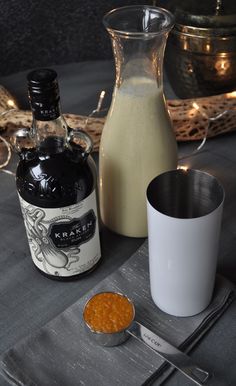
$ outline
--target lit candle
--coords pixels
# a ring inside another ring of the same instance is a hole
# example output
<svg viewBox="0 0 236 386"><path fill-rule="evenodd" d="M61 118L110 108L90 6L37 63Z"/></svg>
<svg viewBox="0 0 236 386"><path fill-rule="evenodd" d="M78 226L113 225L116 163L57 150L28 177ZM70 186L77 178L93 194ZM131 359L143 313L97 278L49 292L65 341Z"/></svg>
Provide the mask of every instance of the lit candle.
<svg viewBox="0 0 236 386"><path fill-rule="evenodd" d="M215 66L216 71L219 76L223 76L226 75L230 67L230 62L228 58L226 53L224 53L220 56L222 57L216 61Z"/></svg>

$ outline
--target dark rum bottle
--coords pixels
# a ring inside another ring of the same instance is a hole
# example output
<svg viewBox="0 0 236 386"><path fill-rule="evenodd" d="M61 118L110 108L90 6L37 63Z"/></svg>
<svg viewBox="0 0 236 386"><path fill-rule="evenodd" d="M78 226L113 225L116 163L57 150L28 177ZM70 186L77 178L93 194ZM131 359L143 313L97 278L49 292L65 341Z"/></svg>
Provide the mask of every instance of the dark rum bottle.
<svg viewBox="0 0 236 386"><path fill-rule="evenodd" d="M71 130L67 125L60 111L60 98L56 71L49 69L40 69L28 73L28 83L29 99L33 116L33 121L29 136L34 146L30 149L22 148L20 152L20 159L16 174L16 183L31 253L34 264L42 273L49 277L64 280L74 278L95 268L101 257L96 196L96 179L93 162L89 154L92 149L92 143L90 137L81 130Z"/></svg>

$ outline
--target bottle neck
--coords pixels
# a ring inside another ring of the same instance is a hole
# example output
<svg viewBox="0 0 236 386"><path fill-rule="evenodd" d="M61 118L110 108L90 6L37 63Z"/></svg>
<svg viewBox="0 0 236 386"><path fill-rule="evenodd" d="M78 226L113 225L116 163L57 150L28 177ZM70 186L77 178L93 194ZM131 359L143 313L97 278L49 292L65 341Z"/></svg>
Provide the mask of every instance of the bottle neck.
<svg viewBox="0 0 236 386"><path fill-rule="evenodd" d="M50 103L49 104L47 100L39 103L31 102L31 106L33 115L32 130L32 136L34 137L37 149L43 153L55 153L62 152L67 146L68 127L65 120L61 113L59 101L55 101Z"/></svg>

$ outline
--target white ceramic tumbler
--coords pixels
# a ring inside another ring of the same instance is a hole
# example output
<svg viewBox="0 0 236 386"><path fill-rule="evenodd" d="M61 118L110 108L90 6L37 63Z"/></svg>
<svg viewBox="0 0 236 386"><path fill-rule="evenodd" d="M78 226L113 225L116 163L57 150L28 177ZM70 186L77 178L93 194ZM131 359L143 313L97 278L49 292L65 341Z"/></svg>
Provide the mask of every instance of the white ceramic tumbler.
<svg viewBox="0 0 236 386"><path fill-rule="evenodd" d="M177 316L191 316L201 312L208 306L211 300L214 287L218 250L224 195L224 189L214 176L201 171L176 169L166 172L158 176L151 181L147 190L147 205L149 252L149 260L151 295L155 304L166 313Z"/></svg>

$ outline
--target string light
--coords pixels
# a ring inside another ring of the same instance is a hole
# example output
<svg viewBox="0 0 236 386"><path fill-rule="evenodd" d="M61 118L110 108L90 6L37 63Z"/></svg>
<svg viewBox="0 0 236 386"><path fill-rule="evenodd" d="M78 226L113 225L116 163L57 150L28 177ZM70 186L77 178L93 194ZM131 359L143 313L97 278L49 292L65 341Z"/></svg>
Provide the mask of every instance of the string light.
<svg viewBox="0 0 236 386"><path fill-rule="evenodd" d="M10 145L4 137L0 136L0 140L3 142L6 147L7 151L7 156L5 162L4 161L1 165L0 163L0 170L4 172L11 173L13 172L7 171L4 169L3 168L7 166L9 164L11 157L11 149Z"/></svg>
<svg viewBox="0 0 236 386"><path fill-rule="evenodd" d="M207 113L203 110L195 100L192 104L194 111L199 112L207 121L206 129L205 130L205 134L200 144L192 152L188 154L178 158L178 162L193 155L200 151L206 143L209 131L210 123L215 121L222 117L231 110L225 110L213 117L209 117ZM106 94L103 89L100 94L97 106L88 116L85 121L84 129L86 129L90 119L96 114L102 111L107 111L107 109L102 109L102 107L105 95ZM0 171L9 174L16 175L9 170L3 169L6 165L7 166L11 158L11 149L10 145L4 137L0 136L0 140L4 143L7 149L7 157L6 161L0 164ZM17 106L13 99L8 99L7 104L10 108L0 113L0 116L4 116L7 114L17 110ZM236 90L226 94L226 97L231 97L236 98ZM179 165L178 168L184 170L188 170L188 167L184 165Z"/></svg>
<svg viewBox="0 0 236 386"><path fill-rule="evenodd" d="M222 112L218 114L213 117L209 117L207 113L199 105L195 100L192 104L193 108L201 114L207 121L207 125L205 130L205 134L199 146L190 153L179 158L178 161L182 160L191 156L195 154L201 150L205 144L206 143L209 131L210 123L213 122L214 122L221 118L232 110L225 110ZM235 98L236 96L236 91L232 91L234 92L227 93L226 96ZM184 166L182 167L179 168L184 168Z"/></svg>
<svg viewBox="0 0 236 386"><path fill-rule="evenodd" d="M10 99L7 101L7 105L12 108L16 109L17 107L14 101L15 100Z"/></svg>
<svg viewBox="0 0 236 386"><path fill-rule="evenodd" d="M11 157L12 154L11 147L7 140L2 136L0 136L0 139L6 147L7 154L6 159L1 165L0 163L0 172L1 172L15 176L15 173L9 170L5 169L4 168L9 164ZM7 105L13 108L4 111L0 113L0 116L4 117L7 114L11 112L16 110L16 106L15 102L11 99L10 98L7 102Z"/></svg>
<svg viewBox="0 0 236 386"><path fill-rule="evenodd" d="M226 96L227 97L231 97L236 98L236 91L232 91L234 92L227 93Z"/></svg>
<svg viewBox="0 0 236 386"><path fill-rule="evenodd" d="M185 165L180 165L176 168L178 169L182 169L180 170L187 171L189 168Z"/></svg>
<svg viewBox="0 0 236 386"><path fill-rule="evenodd" d="M195 149L190 153L179 158L178 161L182 160L191 156L195 154L202 149L206 142L208 135L210 125L210 121L214 119L212 118L210 118L202 108L194 101L192 104L193 108L200 113L203 117L207 119L207 125L205 130L205 134L200 144L201 145L198 145L196 149ZM220 116L217 116L217 120L219 117ZM214 120L216 120L215 117Z"/></svg>
<svg viewBox="0 0 236 386"><path fill-rule="evenodd" d="M102 107L105 95L105 91L103 90L102 90L99 97L98 103L96 109L93 110L88 116L85 122L85 124L84 128L85 130L89 122L90 118L92 118L95 114L100 112L103 111L108 110L106 109L102 109Z"/></svg>

